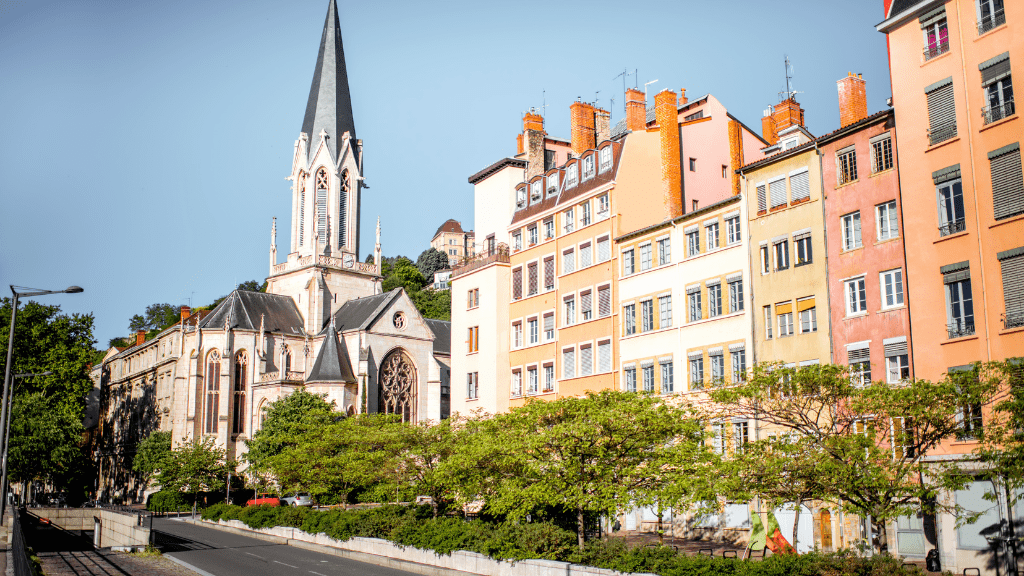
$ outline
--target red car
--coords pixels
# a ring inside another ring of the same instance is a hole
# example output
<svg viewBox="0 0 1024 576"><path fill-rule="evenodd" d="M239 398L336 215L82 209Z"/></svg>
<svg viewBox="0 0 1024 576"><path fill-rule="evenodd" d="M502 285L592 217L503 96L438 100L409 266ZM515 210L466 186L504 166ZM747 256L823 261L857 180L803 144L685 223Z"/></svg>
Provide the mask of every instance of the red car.
<svg viewBox="0 0 1024 576"><path fill-rule="evenodd" d="M272 494L266 493L257 494L253 499L248 500L246 504L248 506L266 505L271 506L280 506L280 501L278 497Z"/></svg>

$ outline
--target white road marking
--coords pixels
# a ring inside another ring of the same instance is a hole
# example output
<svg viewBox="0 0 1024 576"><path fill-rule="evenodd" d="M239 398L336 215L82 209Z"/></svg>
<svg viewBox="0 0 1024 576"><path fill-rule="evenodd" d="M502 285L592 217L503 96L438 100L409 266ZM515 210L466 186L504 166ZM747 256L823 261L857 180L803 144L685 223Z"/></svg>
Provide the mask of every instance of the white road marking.
<svg viewBox="0 0 1024 576"><path fill-rule="evenodd" d="M325 576L327 575L321 574L320 573L313 571L311 571L309 572L317 576Z"/></svg>
<svg viewBox="0 0 1024 576"><path fill-rule="evenodd" d="M264 558L254 554L247 552L245 552L245 554L259 558L262 560L264 559Z"/></svg>
<svg viewBox="0 0 1024 576"><path fill-rule="evenodd" d="M298 568L298 567L286 564L275 560L273 562L289 567L296 569Z"/></svg>

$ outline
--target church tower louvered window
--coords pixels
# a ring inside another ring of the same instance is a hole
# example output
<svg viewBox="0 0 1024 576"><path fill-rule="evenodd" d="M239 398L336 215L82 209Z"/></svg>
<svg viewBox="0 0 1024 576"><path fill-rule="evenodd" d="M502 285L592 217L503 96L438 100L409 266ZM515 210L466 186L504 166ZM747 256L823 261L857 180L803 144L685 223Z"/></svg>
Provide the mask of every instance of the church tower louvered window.
<svg viewBox="0 0 1024 576"><path fill-rule="evenodd" d="M305 205L306 199L305 186L303 185L301 189L299 201L299 211L298 234L298 246L304 246L304 235L305 213Z"/></svg>
<svg viewBox="0 0 1024 576"><path fill-rule="evenodd" d="M350 186L350 176L347 170L342 173L339 189L339 213L337 225L339 240L338 246L342 247L346 246L347 234L347 211L348 197Z"/></svg>
<svg viewBox="0 0 1024 576"><path fill-rule="evenodd" d="M318 243L327 243L327 209L328 179L326 169L320 168L316 174L316 223Z"/></svg>

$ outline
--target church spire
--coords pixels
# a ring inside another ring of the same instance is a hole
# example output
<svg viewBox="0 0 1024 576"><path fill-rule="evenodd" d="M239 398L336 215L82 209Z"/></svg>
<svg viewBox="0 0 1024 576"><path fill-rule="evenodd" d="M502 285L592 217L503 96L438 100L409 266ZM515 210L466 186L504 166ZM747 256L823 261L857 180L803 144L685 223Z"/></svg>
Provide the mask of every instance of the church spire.
<svg viewBox="0 0 1024 576"><path fill-rule="evenodd" d="M355 140L355 130L336 0L330 0L308 101L301 131L308 135L310 140L306 156L312 156L319 142L318 135L323 131L327 132L329 148L335 156L340 153L342 146L341 138L344 132L349 132L352 139Z"/></svg>

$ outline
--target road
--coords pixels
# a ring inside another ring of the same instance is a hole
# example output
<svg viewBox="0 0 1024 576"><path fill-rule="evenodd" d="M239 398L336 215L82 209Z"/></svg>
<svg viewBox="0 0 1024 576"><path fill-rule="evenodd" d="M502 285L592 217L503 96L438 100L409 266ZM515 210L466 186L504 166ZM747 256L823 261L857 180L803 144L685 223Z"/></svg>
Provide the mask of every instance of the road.
<svg viewBox="0 0 1024 576"><path fill-rule="evenodd" d="M156 518L153 524L157 545L165 555L173 557L216 576L406 576L412 573L360 562L335 556L270 542L215 529L166 518Z"/></svg>

